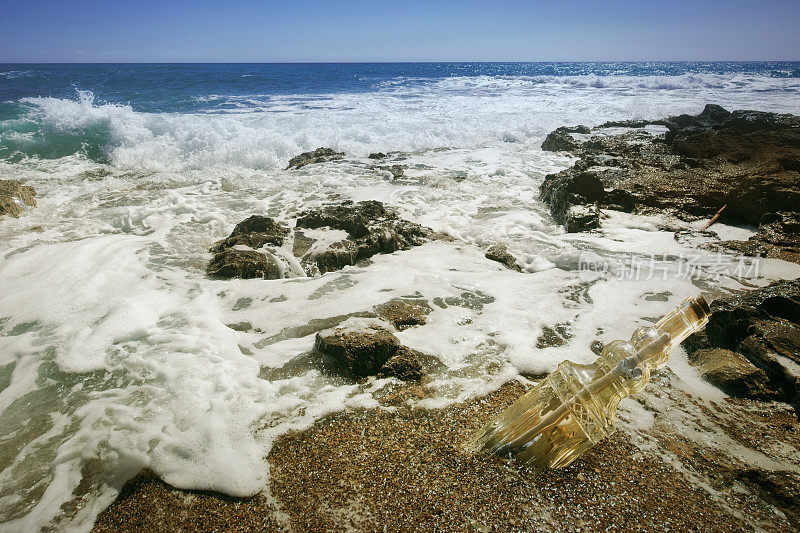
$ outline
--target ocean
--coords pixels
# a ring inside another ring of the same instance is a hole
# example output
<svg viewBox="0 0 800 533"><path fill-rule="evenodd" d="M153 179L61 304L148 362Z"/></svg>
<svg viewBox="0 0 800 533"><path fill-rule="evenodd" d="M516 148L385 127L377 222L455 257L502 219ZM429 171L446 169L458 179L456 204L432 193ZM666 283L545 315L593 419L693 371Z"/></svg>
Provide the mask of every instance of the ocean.
<svg viewBox="0 0 800 533"><path fill-rule="evenodd" d="M700 112L706 104L800 114L800 62L705 63L532 63L0 65L0 179L22 179L37 190L37 206L18 219L0 219L0 529L26 531L46 527L87 529L130 477L147 467L173 486L247 495L266 489L269 478L268 453L278 437L309 426L327 414L354 407L375 407L389 380L359 382L328 370L312 350L315 332L400 296L452 303L435 307L426 325L397 332L403 343L438 360L420 409L434 409L483 395L510 381L552 370L562 360L591 361L590 342L627 338L632 330L703 290L712 294L745 286L734 276L657 276L588 278L578 267L585 254L613 261L706 254L695 243L675 240L663 217L610 213L600 232L569 234L556 224L538 195L543 176L571 166L574 157L540 150L541 141L555 127ZM289 219L303 209L342 199L379 199L407 218L453 237L325 275L274 280L210 280L205 275L210 246L251 213ZM343 161L284 171L290 157L323 146L347 153ZM797 265L762 259L752 285L800 275ZM699 380L677 349L669 366L704 398L717 398L719 393ZM503 269L483 256L487 246L504 243L519 260L523 273ZM407 169L396 181L366 158L371 152L393 152ZM755 229L716 224L722 238L747 238ZM538 348L537 340L545 328L559 332L560 343ZM250 331L237 331L227 325L250 322Z"/></svg>

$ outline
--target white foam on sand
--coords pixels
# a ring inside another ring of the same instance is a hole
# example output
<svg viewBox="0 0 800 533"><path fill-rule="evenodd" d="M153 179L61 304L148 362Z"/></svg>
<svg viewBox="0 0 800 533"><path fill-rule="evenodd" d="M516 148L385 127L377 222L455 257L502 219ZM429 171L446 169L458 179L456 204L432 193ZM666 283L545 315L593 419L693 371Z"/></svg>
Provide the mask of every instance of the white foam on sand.
<svg viewBox="0 0 800 533"><path fill-rule="evenodd" d="M243 495L260 491L268 481L267 455L276 438L347 406L374 406L383 381L361 384L330 370L312 349L314 333L396 297L424 298L433 310L426 325L397 333L404 343L433 356L442 365L432 373L433 396L419 406L436 407L488 393L520 374L550 372L561 360L592 361L590 342L624 338L698 292L720 293L743 286L734 276L696 280L680 277L674 264L666 280L660 274L628 280L613 273L587 281L578 267L587 253L616 265L664 254L673 259L698 252L661 229L663 220L612 213L601 232L565 234L538 199L538 187L546 174L569 166L571 157L542 152L537 145L548 130L560 125L700 110L710 95L725 96L730 104L752 97L756 90L730 91L703 83L670 89L644 86L645 96L626 96L628 89L590 80L566 90L552 80L478 80L445 80L373 95L337 95L327 109L283 114L261 111L242 114L150 115L91 101L87 94L79 101L32 99L30 103L48 127L70 130L101 122L111 131L110 165L100 165L78 155L52 160L24 159L18 163L0 162L0 173L26 180L38 190L37 209L0 225L0 517L4 530L30 530L55 524L86 529L129 477L148 467L172 485ZM252 213L284 217L334 198L379 199L397 208L403 216L453 236L454 242L437 241L316 278L214 281L205 277L209 246ZM300 151L322 145L349 151L351 159L284 172L285 161ZM397 163L407 166L402 180L390 181L364 157L369 151L408 150ZM505 243L527 273L514 272L484 257L485 248L494 243ZM757 284L800 275L797 265L763 260ZM546 327L560 332L561 345L541 347L538 339ZM681 361L674 370L691 382L692 369ZM717 399L714 389L697 387L701 398ZM229 329L228 324L251 323L249 331ZM413 92L401 102L396 91Z"/></svg>

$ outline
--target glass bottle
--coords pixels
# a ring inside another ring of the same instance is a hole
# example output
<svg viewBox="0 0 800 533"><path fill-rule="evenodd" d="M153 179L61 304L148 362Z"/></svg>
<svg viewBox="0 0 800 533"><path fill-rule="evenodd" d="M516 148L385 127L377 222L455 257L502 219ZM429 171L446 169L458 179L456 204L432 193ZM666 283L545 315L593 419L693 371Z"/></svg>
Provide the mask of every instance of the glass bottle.
<svg viewBox="0 0 800 533"><path fill-rule="evenodd" d="M470 449L509 456L519 461L545 467L558 468L567 466L592 446L615 431L614 419L619 400L642 390L650 379L650 370L667 362L671 348L684 340L688 335L701 329L707 323L710 312L708 305L702 297L687 299L653 326L644 326L637 329L629 341L613 341L607 345L594 363L585 365L564 361L535 387L478 432L470 442Z"/></svg>

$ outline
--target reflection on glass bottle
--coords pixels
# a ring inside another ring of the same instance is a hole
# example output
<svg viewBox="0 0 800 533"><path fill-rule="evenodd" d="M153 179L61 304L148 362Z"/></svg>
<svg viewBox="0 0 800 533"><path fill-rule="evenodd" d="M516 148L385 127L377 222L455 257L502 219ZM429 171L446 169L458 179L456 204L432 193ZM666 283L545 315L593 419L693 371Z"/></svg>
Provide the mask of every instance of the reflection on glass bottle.
<svg viewBox="0 0 800 533"><path fill-rule="evenodd" d="M519 461L547 467L559 468L568 465L597 442L615 431L614 418L619 400L643 389L650 377L650 370L665 363L672 347L680 343L689 335L706 325L710 311L708 305L702 297L686 299L680 306L657 322L653 327L642 327L636 330L629 341L613 341L607 345L598 359L593 364L583 365L565 361L535 387L477 433L469 445L470 449L509 456Z"/></svg>

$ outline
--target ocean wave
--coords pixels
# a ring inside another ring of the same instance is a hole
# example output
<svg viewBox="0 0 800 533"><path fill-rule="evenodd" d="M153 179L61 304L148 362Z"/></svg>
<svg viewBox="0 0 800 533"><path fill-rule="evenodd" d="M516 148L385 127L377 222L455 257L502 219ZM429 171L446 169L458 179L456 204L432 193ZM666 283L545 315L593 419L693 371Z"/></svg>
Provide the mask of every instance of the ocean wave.
<svg viewBox="0 0 800 533"><path fill-rule="evenodd" d="M672 114L699 111L709 101L731 108L756 108L771 111L800 112L796 94L800 87L800 79L748 74L689 73L676 76L583 75L569 76L475 76L440 78L398 78L380 84L376 91L352 93L271 95L261 93L228 95L218 94L192 96L198 107L193 113L148 113L135 110L131 105L98 101L90 91L78 91L75 99L47 97L25 98L16 103L17 115L0 122L0 157L9 157L16 153L46 157L60 157L80 152L93 159L128 168L147 171L175 171L212 166L231 166L259 169L280 168L295 154L324 145L357 156L388 150L414 151L444 147L473 147L496 143L538 143L550 130L565 124L597 124L608 120L657 118Z"/></svg>
<svg viewBox="0 0 800 533"><path fill-rule="evenodd" d="M21 78L30 77L34 75L33 71L27 70L12 70L10 71L0 72L0 76L10 80Z"/></svg>

